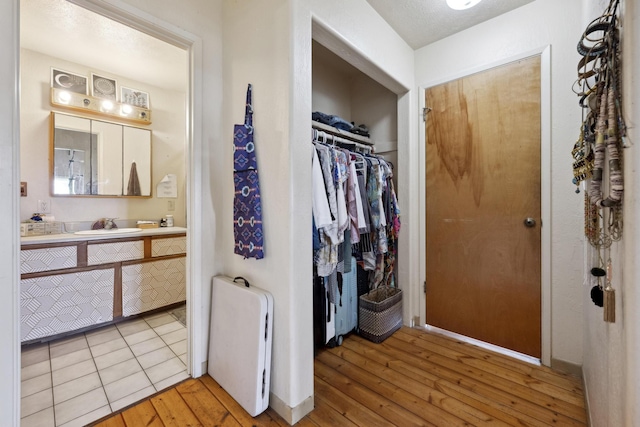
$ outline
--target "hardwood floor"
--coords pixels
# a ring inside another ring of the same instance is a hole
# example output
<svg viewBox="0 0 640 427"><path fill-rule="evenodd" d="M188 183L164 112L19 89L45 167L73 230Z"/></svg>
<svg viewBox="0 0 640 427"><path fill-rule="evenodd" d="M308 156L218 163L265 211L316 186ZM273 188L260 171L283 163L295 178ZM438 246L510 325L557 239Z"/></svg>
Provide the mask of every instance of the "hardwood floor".
<svg viewBox="0 0 640 427"><path fill-rule="evenodd" d="M381 344L374 344L354 334L345 339L341 347L322 350L315 359L315 409L296 425L302 426L456 426L460 425L583 426L587 424L583 390L580 379L526 363L439 335L421 330L404 327ZM209 376L186 381L97 424L101 427L176 426L288 426L286 422L270 408L253 419Z"/></svg>

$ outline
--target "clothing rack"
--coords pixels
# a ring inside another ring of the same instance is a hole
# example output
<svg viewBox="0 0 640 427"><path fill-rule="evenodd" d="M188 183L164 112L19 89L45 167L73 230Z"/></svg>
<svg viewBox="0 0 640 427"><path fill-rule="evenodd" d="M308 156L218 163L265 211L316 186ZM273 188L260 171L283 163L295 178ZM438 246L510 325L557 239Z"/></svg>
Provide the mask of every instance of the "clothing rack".
<svg viewBox="0 0 640 427"><path fill-rule="evenodd" d="M373 153L373 143L368 140L368 138L353 134L351 135L344 131L316 122L312 122L312 139L318 141L328 143L331 141L335 144L342 144L350 147L354 147L359 151L367 153Z"/></svg>

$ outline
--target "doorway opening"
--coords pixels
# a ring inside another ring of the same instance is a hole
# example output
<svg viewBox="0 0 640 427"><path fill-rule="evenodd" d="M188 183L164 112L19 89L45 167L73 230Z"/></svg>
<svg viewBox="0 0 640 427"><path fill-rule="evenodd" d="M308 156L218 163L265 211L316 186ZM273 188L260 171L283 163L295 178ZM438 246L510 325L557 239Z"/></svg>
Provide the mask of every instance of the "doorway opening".
<svg viewBox="0 0 640 427"><path fill-rule="evenodd" d="M84 329L56 344L66 344L69 353L52 343L46 343L50 355L82 358L88 369L92 364L94 370L71 380L64 375L66 361L50 359L51 372L27 379L36 388L22 387L23 394L38 390L25 397L37 403L25 414L23 401L23 416L46 416L73 404L74 399L100 401L99 397L86 393L103 394L110 412L124 397L142 399L144 392L154 393L180 376L199 372L199 366L193 367L193 331L201 328L199 318L190 302L193 298L192 279L200 270L199 261L191 255L198 244L199 221L193 221L194 168L192 162L195 147L193 133L194 112L193 46L200 41L161 22L148 23L134 11L104 10L94 0L21 1L20 49L21 99L20 123L21 131L21 181L31 182L29 197L21 199L20 220L25 220L38 210L35 205L45 200L56 220L74 227L107 216L117 217L120 227L128 227L140 220L160 221L161 216L172 214L177 227L187 228L187 252L184 271L187 327L182 326L179 304L166 307L177 312L159 312L95 330ZM116 101L124 103L132 91L146 94L150 109L154 112L149 128L152 132L152 198L122 198L52 197L49 193L49 114L54 108L49 104L50 78L56 69L87 78L87 95L92 95L91 82L96 74L111 80ZM113 393L119 380L102 370L123 363L131 369L135 362L144 370L131 373L149 380L151 386L122 396ZM167 198L157 198L156 187L168 174L176 177L177 195ZM152 368L166 362L174 366L164 372L176 371L171 375L160 374L153 380L142 365ZM133 351L133 345L165 344L150 352ZM77 417L83 416L99 418L104 415L96 410L83 414L76 412ZM140 342L134 343L130 338L142 324ZM64 390L84 388L85 394L71 396ZM125 342L126 347L112 348L106 345L112 342ZM75 341L84 341L88 346L74 349ZM146 361L141 362L137 355L146 355ZM82 418L85 423L93 420Z"/></svg>

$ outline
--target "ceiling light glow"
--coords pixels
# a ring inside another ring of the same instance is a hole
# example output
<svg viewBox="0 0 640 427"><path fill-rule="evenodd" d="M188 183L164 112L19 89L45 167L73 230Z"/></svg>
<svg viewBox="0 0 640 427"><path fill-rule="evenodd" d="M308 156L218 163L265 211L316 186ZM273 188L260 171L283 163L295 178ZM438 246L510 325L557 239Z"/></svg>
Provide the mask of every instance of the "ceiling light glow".
<svg viewBox="0 0 640 427"><path fill-rule="evenodd" d="M64 91L60 91L58 95L58 96L60 103L64 104L68 104L71 98L71 96L69 92Z"/></svg>
<svg viewBox="0 0 640 427"><path fill-rule="evenodd" d="M102 101L101 105L104 111L111 111L114 107L113 101L105 100L103 101Z"/></svg>
<svg viewBox="0 0 640 427"><path fill-rule="evenodd" d="M481 0L446 0L448 6L453 9L456 10L462 10L470 8L478 4Z"/></svg>

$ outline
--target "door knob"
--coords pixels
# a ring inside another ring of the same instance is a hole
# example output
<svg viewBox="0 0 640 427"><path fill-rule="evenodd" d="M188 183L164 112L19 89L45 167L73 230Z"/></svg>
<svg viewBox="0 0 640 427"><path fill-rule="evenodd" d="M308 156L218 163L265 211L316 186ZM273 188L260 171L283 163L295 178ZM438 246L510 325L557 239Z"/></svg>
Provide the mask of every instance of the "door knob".
<svg viewBox="0 0 640 427"><path fill-rule="evenodd" d="M530 217L524 220L524 225L529 228L535 227L536 223L535 219Z"/></svg>

